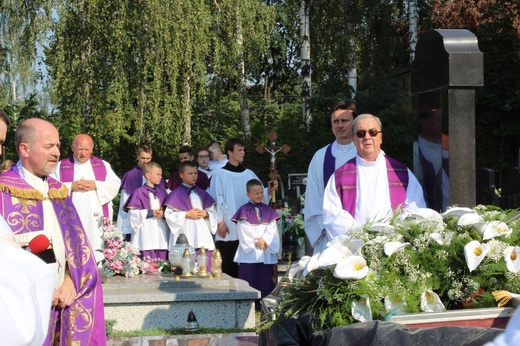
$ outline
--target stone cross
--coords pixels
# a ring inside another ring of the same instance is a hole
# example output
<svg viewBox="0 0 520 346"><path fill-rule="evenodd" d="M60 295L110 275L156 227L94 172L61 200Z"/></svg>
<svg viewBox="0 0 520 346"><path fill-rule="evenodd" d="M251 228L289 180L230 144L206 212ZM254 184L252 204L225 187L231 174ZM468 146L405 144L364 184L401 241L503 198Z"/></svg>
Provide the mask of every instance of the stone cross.
<svg viewBox="0 0 520 346"><path fill-rule="evenodd" d="M291 148L287 145L279 146L276 145L277 133L273 131L269 133L269 146L258 145L255 150L259 153L263 153L267 152L271 154L269 179L276 181L278 177L276 166L276 154L280 152L280 151L285 154L289 152ZM276 205L276 194L273 190L271 202L274 209Z"/></svg>

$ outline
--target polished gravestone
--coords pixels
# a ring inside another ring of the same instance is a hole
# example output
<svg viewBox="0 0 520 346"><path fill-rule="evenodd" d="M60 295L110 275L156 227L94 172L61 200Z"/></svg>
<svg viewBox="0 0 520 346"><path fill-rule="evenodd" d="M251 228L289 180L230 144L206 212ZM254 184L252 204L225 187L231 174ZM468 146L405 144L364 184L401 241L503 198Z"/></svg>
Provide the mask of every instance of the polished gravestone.
<svg viewBox="0 0 520 346"><path fill-rule="evenodd" d="M255 310L254 305L255 299L260 299L260 292L249 286L247 282L223 274L220 278L179 277L169 274L158 274L156 275L140 275L130 278L119 276L110 277L103 284L105 312L105 319L116 321L113 329L122 331L152 329L150 328L184 328L190 309L194 312L200 325L209 328L241 328L245 329L254 328L255 322Z"/></svg>

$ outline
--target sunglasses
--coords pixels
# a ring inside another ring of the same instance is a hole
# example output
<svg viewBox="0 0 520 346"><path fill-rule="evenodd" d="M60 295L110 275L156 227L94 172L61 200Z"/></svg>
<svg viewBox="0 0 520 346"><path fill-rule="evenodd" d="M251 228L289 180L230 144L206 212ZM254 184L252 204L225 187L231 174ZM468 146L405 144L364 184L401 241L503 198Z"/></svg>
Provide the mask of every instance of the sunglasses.
<svg viewBox="0 0 520 346"><path fill-rule="evenodd" d="M359 130L354 134L359 138L365 138L367 131L371 137L375 137L380 133L382 133L383 132L375 129L371 129L369 130Z"/></svg>

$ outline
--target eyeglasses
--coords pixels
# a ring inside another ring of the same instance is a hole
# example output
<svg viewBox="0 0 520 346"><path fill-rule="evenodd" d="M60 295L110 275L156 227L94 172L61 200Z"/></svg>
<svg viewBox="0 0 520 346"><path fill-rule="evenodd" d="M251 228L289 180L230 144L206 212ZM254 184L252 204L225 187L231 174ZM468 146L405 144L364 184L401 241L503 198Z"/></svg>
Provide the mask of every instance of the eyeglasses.
<svg viewBox="0 0 520 346"><path fill-rule="evenodd" d="M369 130L359 130L354 134L359 138L365 138L367 132L371 137L375 137L380 133L382 133L383 132L375 129L371 129Z"/></svg>
<svg viewBox="0 0 520 346"><path fill-rule="evenodd" d="M208 159L209 157L209 155L199 155L198 158L204 159Z"/></svg>
<svg viewBox="0 0 520 346"><path fill-rule="evenodd" d="M210 150L210 153L214 153L220 150L219 148L215 148L217 149Z"/></svg>

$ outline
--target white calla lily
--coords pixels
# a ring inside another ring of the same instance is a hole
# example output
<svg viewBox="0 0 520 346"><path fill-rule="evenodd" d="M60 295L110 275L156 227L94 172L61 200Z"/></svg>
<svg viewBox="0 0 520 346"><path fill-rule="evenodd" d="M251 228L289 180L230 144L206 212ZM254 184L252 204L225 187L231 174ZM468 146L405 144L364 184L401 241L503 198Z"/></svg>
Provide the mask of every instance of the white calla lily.
<svg viewBox="0 0 520 346"><path fill-rule="evenodd" d="M326 248L330 247L336 244L340 244L347 247L354 255L361 255L361 249L365 243L361 240L355 239L353 240L349 237L345 235L340 235L335 237L331 240L331 241L327 243Z"/></svg>
<svg viewBox="0 0 520 346"><path fill-rule="evenodd" d="M300 273L303 271L307 264L307 262L312 258L309 256L305 256L300 259L300 261L292 265L289 269L287 276L291 279L295 277Z"/></svg>
<svg viewBox="0 0 520 346"><path fill-rule="evenodd" d="M442 312L447 311L445 307L442 303L439 297L436 293L431 290L428 289L423 292L421 296L421 310L424 312Z"/></svg>
<svg viewBox="0 0 520 346"><path fill-rule="evenodd" d="M465 226L478 225L484 222L483 218L477 213L467 213L460 216L457 222L457 225L463 227Z"/></svg>
<svg viewBox="0 0 520 346"><path fill-rule="evenodd" d="M318 260L321 255L320 251L311 257L307 263L305 268L303 271L303 277L306 277L308 273L312 272L311 271L316 269L319 268Z"/></svg>
<svg viewBox="0 0 520 346"><path fill-rule="evenodd" d="M381 233L386 234L393 234L395 229L394 226L390 225L386 223L373 223L368 229L368 231Z"/></svg>
<svg viewBox="0 0 520 346"><path fill-rule="evenodd" d="M445 212L441 214L443 218L452 217L456 218L457 220L463 215L468 213L472 213L476 214L478 213L474 210L470 208L464 207L451 207L453 208L448 208Z"/></svg>
<svg viewBox="0 0 520 346"><path fill-rule="evenodd" d="M331 241L327 242L326 247L327 248L335 244L339 244L338 243L342 244L348 242L350 238L346 235L337 235L339 236L335 236Z"/></svg>
<svg viewBox="0 0 520 346"><path fill-rule="evenodd" d="M387 313L393 312L393 314L401 314L405 313L406 301L402 300L401 298L396 296L392 297L390 296L392 295L387 295L384 299L384 303L385 309Z"/></svg>
<svg viewBox="0 0 520 346"><path fill-rule="evenodd" d="M443 223L443 219L441 215L436 211L432 209L428 208L418 208L412 212L408 213L407 217L412 218L419 219L423 219L433 221L440 223Z"/></svg>
<svg viewBox="0 0 520 346"><path fill-rule="evenodd" d="M454 233L452 232L446 232L446 233L443 237L441 234L437 233L432 233L430 236L432 239L440 245L449 245L453 236Z"/></svg>
<svg viewBox="0 0 520 346"><path fill-rule="evenodd" d="M406 246L410 245L410 243L406 242L404 243L398 242L388 242L384 244L383 248L384 252L387 256L391 256L395 252L403 250Z"/></svg>
<svg viewBox="0 0 520 346"><path fill-rule="evenodd" d="M505 235L508 235L512 233L512 231L504 222L498 221L492 221L485 223L483 228L480 230L482 230L481 234L484 240L490 239Z"/></svg>
<svg viewBox="0 0 520 346"><path fill-rule="evenodd" d="M373 321L372 320L372 314L368 295L361 295L361 300L352 302L351 313L353 318L358 321L363 322Z"/></svg>
<svg viewBox="0 0 520 346"><path fill-rule="evenodd" d="M359 256L350 256L337 263L334 270L334 277L341 279L361 279L365 277L368 273L369 269L366 261L363 257Z"/></svg>
<svg viewBox="0 0 520 346"><path fill-rule="evenodd" d="M510 246L505 249L504 253L504 257L507 267L508 271L515 273L519 272L520 270L520 247L516 246Z"/></svg>
<svg viewBox="0 0 520 346"><path fill-rule="evenodd" d="M472 271L477 268L486 255L489 250L487 244L482 244L478 241L474 240L465 245L464 250L465 257L468 268Z"/></svg>
<svg viewBox="0 0 520 346"><path fill-rule="evenodd" d="M324 250L319 257L318 261L319 267L324 267L336 264L345 258L353 255L351 251L345 246L340 243L335 243Z"/></svg>

